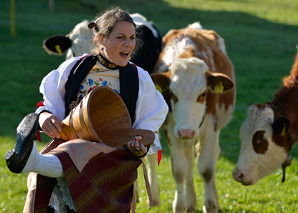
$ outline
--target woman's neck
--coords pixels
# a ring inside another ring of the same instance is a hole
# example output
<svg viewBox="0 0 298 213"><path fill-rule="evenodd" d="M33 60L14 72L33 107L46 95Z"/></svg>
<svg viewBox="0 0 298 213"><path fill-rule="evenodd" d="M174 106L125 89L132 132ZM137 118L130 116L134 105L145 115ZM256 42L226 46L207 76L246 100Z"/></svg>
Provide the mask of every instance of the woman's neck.
<svg viewBox="0 0 298 213"><path fill-rule="evenodd" d="M118 69L118 65L117 65L113 63L112 63L103 56L100 54L98 56L98 60L100 64L109 69Z"/></svg>

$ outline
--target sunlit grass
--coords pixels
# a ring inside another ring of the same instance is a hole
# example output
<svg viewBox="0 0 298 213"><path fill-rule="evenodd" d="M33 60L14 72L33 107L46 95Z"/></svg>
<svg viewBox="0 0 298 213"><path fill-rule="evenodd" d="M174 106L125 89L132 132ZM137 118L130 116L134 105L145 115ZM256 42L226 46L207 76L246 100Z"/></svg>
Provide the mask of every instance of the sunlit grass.
<svg viewBox="0 0 298 213"><path fill-rule="evenodd" d="M293 157L292 166L287 167L286 182L281 183L282 173L280 169L262 179L253 186L244 186L234 181L231 175L237 161L240 147L239 128L246 116L246 110L251 103L261 103L272 99L274 93L279 87L284 76L289 74L296 51L296 45L298 41L298 2L287 0L154 0L147 1L141 0L128 0L124 1L110 0L79 0L71 1L65 0L55 1L55 12L49 12L47 1L34 1L24 0L16 2L16 38L10 38L10 1L1 2L0 13L0 63L1 67L0 78L1 89L0 104L0 165L0 212L22 212L27 191L26 184L27 175L20 175L12 174L7 168L3 157L9 149L13 149L16 140L15 129L23 117L35 109L35 104L42 99L38 89L42 78L50 71L58 67L65 57L50 56L42 48L42 43L44 39L54 34L66 34L80 21L84 19L92 20L100 11L112 5L118 5L131 13L138 12L144 15L155 23L162 35L174 28L181 28L196 21L200 21L204 28L214 30L224 38L228 54L234 65L236 74L237 96L236 107L233 120L221 132L220 141L222 152L218 163L216 180L222 212L296 212L298 208L297 202L298 198L297 192L298 172L297 160L298 148L294 147L291 152ZM171 173L171 161L166 143L163 139L163 157L157 172L160 185L160 206L148 210L146 201L147 197L141 168L139 172L140 201L137 205L137 212L171 212L174 197L175 183ZM196 166L194 171L197 205L196 212L202 212L202 207L204 200L204 188ZM40 150L50 139L44 136L43 143L37 145Z"/></svg>

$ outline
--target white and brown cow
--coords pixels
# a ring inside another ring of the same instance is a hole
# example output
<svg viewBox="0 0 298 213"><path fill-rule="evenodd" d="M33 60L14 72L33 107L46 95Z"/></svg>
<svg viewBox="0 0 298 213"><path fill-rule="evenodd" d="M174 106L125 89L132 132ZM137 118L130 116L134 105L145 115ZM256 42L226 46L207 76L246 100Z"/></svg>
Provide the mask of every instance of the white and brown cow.
<svg viewBox="0 0 298 213"><path fill-rule="evenodd" d="M172 162L172 171L176 184L175 198L172 205L174 212L196 211L196 198L193 180L193 172L195 161L195 153L197 151L199 172L204 182L205 191L204 212L216 212L220 209L218 201L218 196L215 181L216 166L220 152L219 137L221 129L227 124L231 117L234 110L235 98L234 73L233 66L226 53L223 39L215 31L201 29L200 23L195 23L183 29L175 30L170 30L163 38L163 48L155 68L154 72L151 76L157 86L161 88L164 96L169 106L170 110L162 129L165 134L170 150ZM186 188L184 191L184 181ZM196 141L198 142L195 148Z"/></svg>
<svg viewBox="0 0 298 213"><path fill-rule="evenodd" d="M55 35L51 36L44 40L43 44L43 48L50 54L59 55L57 56L63 55L66 51L66 59L82 55L85 53L89 54L93 46L93 30L88 28L89 21L83 20L82 22L78 23L70 33L66 35ZM140 47L138 51L133 53L131 57L131 61L145 70L151 73L161 50L161 46L162 40L160 33L153 22L149 21L142 15L138 13L130 14L136 25L136 33L141 43Z"/></svg>
<svg viewBox="0 0 298 213"><path fill-rule="evenodd" d="M251 185L255 183L261 178L271 173L282 165L283 169L291 164L289 152L291 148L298 139L298 57L298 53L297 53L295 62L292 68L291 73L288 77L284 78L282 87L275 95L273 100L262 104L254 104L249 107L248 111L248 115L246 119L242 124L240 129L241 149L237 164L233 172L233 178L245 185Z"/></svg>

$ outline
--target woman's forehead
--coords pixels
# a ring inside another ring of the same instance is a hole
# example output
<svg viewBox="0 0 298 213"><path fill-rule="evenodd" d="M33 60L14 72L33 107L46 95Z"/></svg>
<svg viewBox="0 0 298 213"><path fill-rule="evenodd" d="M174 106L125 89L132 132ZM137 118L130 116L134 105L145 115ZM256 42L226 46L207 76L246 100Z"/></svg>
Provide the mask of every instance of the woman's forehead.
<svg viewBox="0 0 298 213"><path fill-rule="evenodd" d="M118 21L114 28L112 32L111 33L117 34L119 33L132 35L135 34L135 28L133 24L129 22L125 21L120 21L119 23Z"/></svg>

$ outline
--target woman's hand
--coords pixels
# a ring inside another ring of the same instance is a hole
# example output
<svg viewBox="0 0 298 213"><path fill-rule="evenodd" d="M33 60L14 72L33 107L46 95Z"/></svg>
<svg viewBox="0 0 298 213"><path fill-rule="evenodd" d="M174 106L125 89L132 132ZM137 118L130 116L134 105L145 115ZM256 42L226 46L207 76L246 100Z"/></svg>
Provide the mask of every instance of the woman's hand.
<svg viewBox="0 0 298 213"><path fill-rule="evenodd" d="M39 117L39 124L41 128L46 134L52 138L60 138L60 136L59 132L61 131L61 127L62 123L57 117L52 114L48 112L42 112Z"/></svg>
<svg viewBox="0 0 298 213"><path fill-rule="evenodd" d="M137 157L141 157L145 155L146 154L148 150L147 149L143 144L140 144L141 139L142 141L142 136L134 136L136 137L132 140L128 142L127 146L130 151L133 155Z"/></svg>

